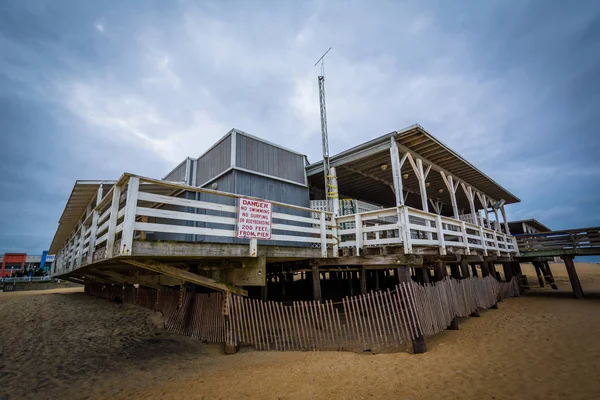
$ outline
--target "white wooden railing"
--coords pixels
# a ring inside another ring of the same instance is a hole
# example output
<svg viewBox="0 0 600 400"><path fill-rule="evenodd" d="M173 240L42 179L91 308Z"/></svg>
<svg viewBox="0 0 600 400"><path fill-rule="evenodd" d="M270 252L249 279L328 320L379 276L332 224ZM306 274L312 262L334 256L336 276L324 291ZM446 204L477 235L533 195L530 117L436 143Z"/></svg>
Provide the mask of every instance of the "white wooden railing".
<svg viewBox="0 0 600 400"><path fill-rule="evenodd" d="M118 256L131 256L134 240L196 241L198 235L204 236L206 242L244 243L248 245L248 257L257 257L257 239L237 239L237 199L248 196L210 190L128 174L124 174L108 193L82 219L57 254L52 271L54 275L60 275L94 262ZM404 206L370 211L334 218L331 213L293 205L271 201L274 208L272 215L272 240L284 246L308 246L320 248L320 257L338 257L338 248L354 248L357 256L365 247L396 245L402 245L406 254L416 253L416 247L437 248L442 256L455 249L463 249L466 255L475 251L485 255L518 252L514 237L466 222ZM186 240L174 235L192 235L192 240ZM187 193L194 193L194 199L180 197Z"/></svg>
<svg viewBox="0 0 600 400"><path fill-rule="evenodd" d="M118 256L131 256L134 239L147 238L151 240L169 240L180 237L175 235L201 235L206 237L206 242L221 241L238 244L245 243L249 246L248 257L257 257L258 239L237 239L237 199L252 197L194 187L132 175L125 174L79 224L58 253L52 275L60 275L90 263ZM316 247L321 249L320 257L328 257L328 248L337 256L337 229L331 213L324 211L315 214L313 209L272 201L268 201L273 205L271 242L278 242L283 245ZM198 200L180 197L186 193L196 193L207 198Z"/></svg>
<svg viewBox="0 0 600 400"><path fill-rule="evenodd" d="M464 250L465 254L470 254L475 250L485 255L491 254L514 253L518 252L515 238L509 235L472 224L405 206L391 208L338 217L335 222L341 226L348 222L355 222L352 228L338 230L339 248L354 248L358 255L364 247L375 246L396 245L403 244L405 254L414 253L415 246L438 247L441 255L447 254L449 249L459 248Z"/></svg>

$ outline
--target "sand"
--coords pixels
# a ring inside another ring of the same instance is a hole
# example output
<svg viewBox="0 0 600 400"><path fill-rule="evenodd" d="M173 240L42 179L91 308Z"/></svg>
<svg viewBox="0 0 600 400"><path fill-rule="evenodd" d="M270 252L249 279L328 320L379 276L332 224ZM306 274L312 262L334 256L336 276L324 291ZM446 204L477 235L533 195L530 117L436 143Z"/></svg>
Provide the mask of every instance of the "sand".
<svg viewBox="0 0 600 400"><path fill-rule="evenodd" d="M233 356L222 356L220 346L202 344L192 339L163 333L160 324L160 316L142 308L89 297L80 292L47 291L43 294L30 292L0 293L0 399L4 394L11 398L104 399L361 399L366 398L413 399L599 399L600 392L600 265L577 264L577 269L587 296L585 300L572 300L564 266L558 265L552 268L561 291L548 288L532 290L527 296L503 301L497 310L482 311L481 318L460 319L460 331L447 331L427 339L428 352L419 356L406 353L364 354L333 352L261 352L245 349ZM530 283L536 283L534 270L523 264L524 272L530 276Z"/></svg>

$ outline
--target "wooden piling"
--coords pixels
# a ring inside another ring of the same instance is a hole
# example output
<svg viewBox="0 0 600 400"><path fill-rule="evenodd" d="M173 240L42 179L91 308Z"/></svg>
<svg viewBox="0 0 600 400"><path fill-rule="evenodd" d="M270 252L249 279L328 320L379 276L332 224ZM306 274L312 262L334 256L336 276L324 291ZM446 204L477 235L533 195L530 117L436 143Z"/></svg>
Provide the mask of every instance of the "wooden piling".
<svg viewBox="0 0 600 400"><path fill-rule="evenodd" d="M319 267L317 266L313 266L312 269L312 276L313 296L313 300L320 302L321 302L322 298L321 293L321 287L320 276Z"/></svg>
<svg viewBox="0 0 600 400"><path fill-rule="evenodd" d="M540 266L540 262L538 261L533 261L532 263L535 269L535 270L540 288L541 287L545 287L545 283L543 277Z"/></svg>
<svg viewBox="0 0 600 400"><path fill-rule="evenodd" d="M582 288L575 268L572 256L563 256L563 258L569 277L573 292L574 297L581 300L584 296Z"/></svg>
<svg viewBox="0 0 600 400"><path fill-rule="evenodd" d="M360 294L364 295L365 294L367 293L367 283L366 276L367 270L362 266L359 267L360 290Z"/></svg>

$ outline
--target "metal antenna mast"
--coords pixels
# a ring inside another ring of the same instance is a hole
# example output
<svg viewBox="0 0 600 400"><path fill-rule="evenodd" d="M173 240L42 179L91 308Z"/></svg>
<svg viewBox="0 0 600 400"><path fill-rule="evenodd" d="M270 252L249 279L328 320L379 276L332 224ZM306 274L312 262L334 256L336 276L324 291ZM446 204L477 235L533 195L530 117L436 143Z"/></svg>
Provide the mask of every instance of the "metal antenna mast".
<svg viewBox="0 0 600 400"><path fill-rule="evenodd" d="M319 94L320 104L321 129L322 137L322 144L325 186L325 192L326 200L337 197L337 188L334 188L331 182L329 155L326 109L325 90L324 63L324 58L331 49L331 46L320 58L315 64L316 67L321 62L321 73L318 77ZM329 209L329 201L327 201L328 207Z"/></svg>

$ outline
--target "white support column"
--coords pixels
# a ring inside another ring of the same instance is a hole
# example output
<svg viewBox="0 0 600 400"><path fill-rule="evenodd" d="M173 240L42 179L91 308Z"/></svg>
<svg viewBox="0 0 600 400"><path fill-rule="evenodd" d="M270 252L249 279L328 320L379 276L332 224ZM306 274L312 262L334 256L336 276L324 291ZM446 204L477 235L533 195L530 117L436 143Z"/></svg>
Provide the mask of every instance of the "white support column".
<svg viewBox="0 0 600 400"><path fill-rule="evenodd" d="M359 256L363 245L363 237L362 222L361 215L357 213L356 215L355 213L355 232L356 242L355 246L356 250L356 256Z"/></svg>
<svg viewBox="0 0 600 400"><path fill-rule="evenodd" d="M484 194L482 194L478 192L476 192L477 196L479 199L484 208L486 222L485 225L488 229L492 229L491 227L491 223L489 218L488 205L488 197Z"/></svg>
<svg viewBox="0 0 600 400"><path fill-rule="evenodd" d="M459 221L459 212L456 197L456 191L459 185L459 182L454 182L454 178L450 175L446 175L442 170L440 173L448 191L449 192L453 209L454 218Z"/></svg>
<svg viewBox="0 0 600 400"><path fill-rule="evenodd" d="M408 159L416 175L419 182L419 190L421 198L422 206L423 211L429 212L426 185L426 179L428 174L431 169L431 165L424 172L423 164L421 159L416 159L416 162L413 158L412 155L408 154Z"/></svg>
<svg viewBox="0 0 600 400"><path fill-rule="evenodd" d="M391 137L390 154L391 163L393 176L393 188L396 198L396 206L404 205L405 199L403 196L403 191L402 176L401 169L409 153L406 153L401 159L397 143L394 137Z"/></svg>
<svg viewBox="0 0 600 400"><path fill-rule="evenodd" d="M119 250L119 255L131 255L134 231L136 213L139 188L139 177L130 177L128 183L124 217L122 234L120 247Z"/></svg>
<svg viewBox="0 0 600 400"><path fill-rule="evenodd" d="M510 235L510 232L507 218L504 205L502 205L500 209L502 214L505 228L505 231L506 235Z"/></svg>
<svg viewBox="0 0 600 400"><path fill-rule="evenodd" d="M91 226L89 246L87 260L88 265L93 262L93 255L95 251L95 244L97 228L97 224L99 216L100 211L95 208L101 203L103 191L103 187L104 186L100 185L97 194L95 206L92 212L93 212Z"/></svg>
<svg viewBox="0 0 600 400"><path fill-rule="evenodd" d="M429 199L429 202L433 208L436 214L441 215L443 204L442 202L438 201L434 201L433 199Z"/></svg>
<svg viewBox="0 0 600 400"><path fill-rule="evenodd" d="M474 202L474 192L471 186L468 186L463 183L461 183L461 185L469 202L470 207L473 220L475 225L481 226L476 213Z"/></svg>
<svg viewBox="0 0 600 400"><path fill-rule="evenodd" d="M118 215L121 191L121 187L116 184L113 187L112 204L111 202L110 211L108 229L108 235L106 245L106 258L113 258L113 251L116 233L117 219Z"/></svg>
<svg viewBox="0 0 600 400"><path fill-rule="evenodd" d="M249 253L250 257L257 257L257 239L255 238L251 238L249 244Z"/></svg>
<svg viewBox="0 0 600 400"><path fill-rule="evenodd" d="M467 235L466 224L464 221L461 221L462 236L466 251L466 255L470 255L470 248Z"/></svg>

